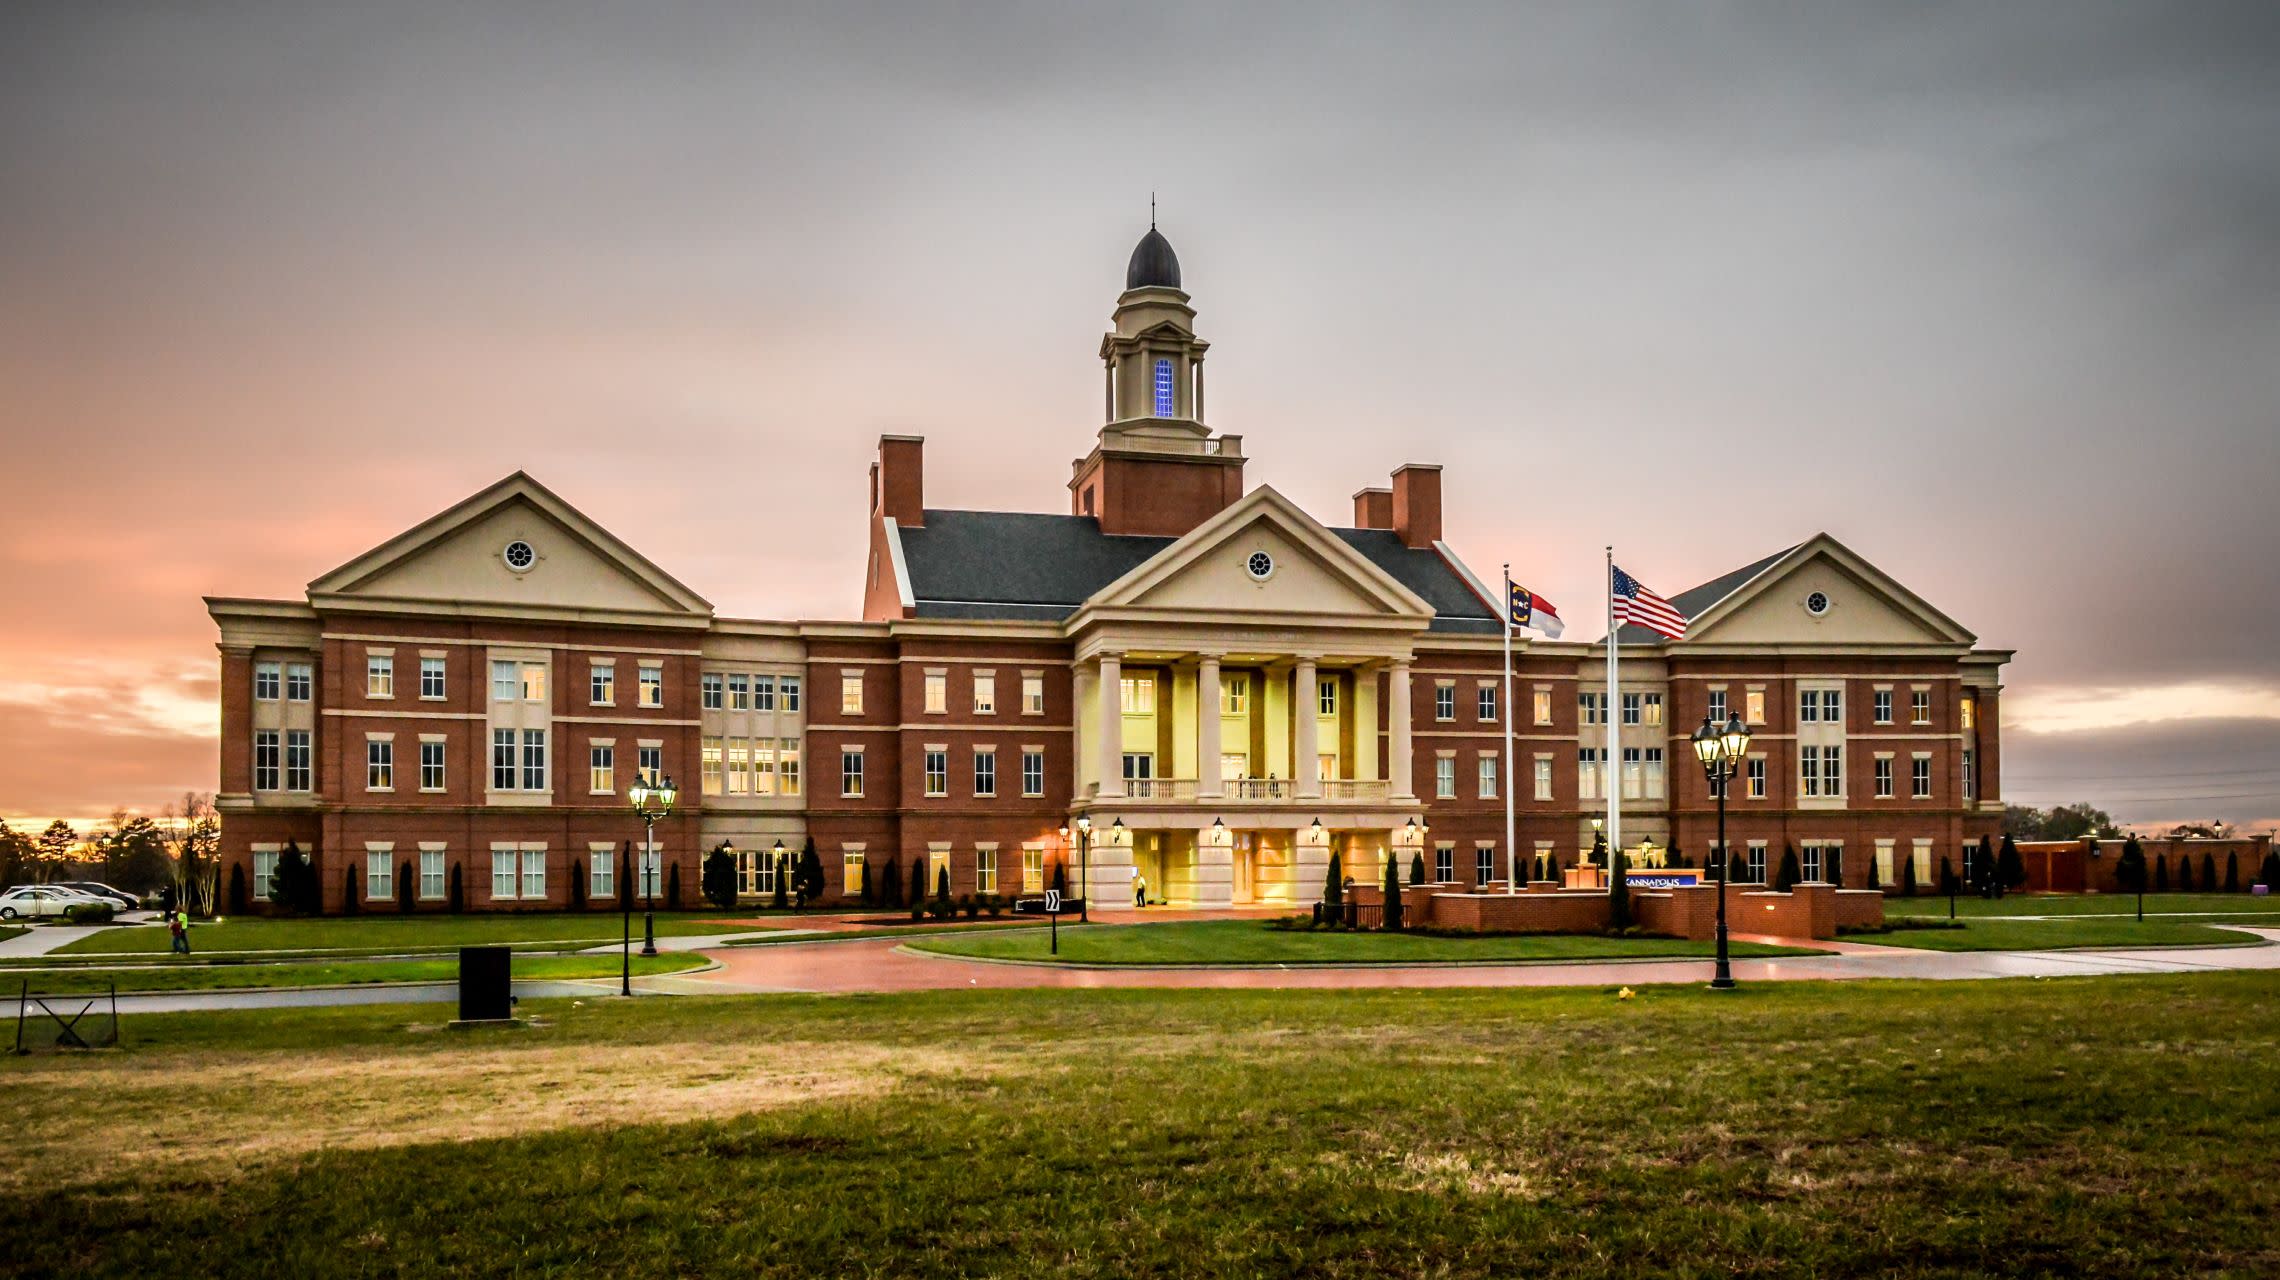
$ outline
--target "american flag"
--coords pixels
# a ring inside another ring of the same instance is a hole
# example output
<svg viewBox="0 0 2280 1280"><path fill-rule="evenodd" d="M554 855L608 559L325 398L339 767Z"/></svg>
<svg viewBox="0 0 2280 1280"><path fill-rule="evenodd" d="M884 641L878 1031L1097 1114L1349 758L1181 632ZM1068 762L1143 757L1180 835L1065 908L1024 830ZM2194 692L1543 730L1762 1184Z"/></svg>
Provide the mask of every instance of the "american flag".
<svg viewBox="0 0 2280 1280"><path fill-rule="evenodd" d="M1618 623L1631 622L1671 639L1683 638L1687 619L1668 602L1616 566L1613 570L1611 590L1614 616Z"/></svg>

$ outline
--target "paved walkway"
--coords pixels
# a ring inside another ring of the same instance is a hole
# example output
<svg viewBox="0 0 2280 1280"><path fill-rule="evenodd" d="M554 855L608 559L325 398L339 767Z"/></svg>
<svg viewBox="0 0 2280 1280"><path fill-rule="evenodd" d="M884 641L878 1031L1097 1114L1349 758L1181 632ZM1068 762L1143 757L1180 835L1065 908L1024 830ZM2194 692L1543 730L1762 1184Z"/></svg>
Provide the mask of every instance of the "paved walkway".
<svg viewBox="0 0 2280 1280"><path fill-rule="evenodd" d="M440 982L251 990L123 993L116 998L120 1015L178 1012L417 1003L456 1003L457 983ZM516 981L511 985L515 995L526 998L615 996L619 981L613 977L606 982ZM81 995L46 996L47 1005L67 1016L90 999L107 1012L110 997ZM18 1000L12 991L0 1000L0 1019L12 1024L18 1015ZM646 994L643 980L636 980L637 994ZM33 1004L29 1017L41 1017L37 1002Z"/></svg>

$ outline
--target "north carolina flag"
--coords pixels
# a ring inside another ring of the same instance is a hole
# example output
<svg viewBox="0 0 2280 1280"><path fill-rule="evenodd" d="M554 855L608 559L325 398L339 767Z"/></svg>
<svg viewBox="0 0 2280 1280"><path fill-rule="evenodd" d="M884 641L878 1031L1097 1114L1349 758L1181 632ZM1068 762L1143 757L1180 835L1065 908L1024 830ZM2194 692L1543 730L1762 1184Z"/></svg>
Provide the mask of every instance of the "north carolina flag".
<svg viewBox="0 0 2280 1280"><path fill-rule="evenodd" d="M1539 630L1549 639L1558 639L1565 628L1555 609L1547 600L1508 580L1510 599L1510 620L1514 626Z"/></svg>

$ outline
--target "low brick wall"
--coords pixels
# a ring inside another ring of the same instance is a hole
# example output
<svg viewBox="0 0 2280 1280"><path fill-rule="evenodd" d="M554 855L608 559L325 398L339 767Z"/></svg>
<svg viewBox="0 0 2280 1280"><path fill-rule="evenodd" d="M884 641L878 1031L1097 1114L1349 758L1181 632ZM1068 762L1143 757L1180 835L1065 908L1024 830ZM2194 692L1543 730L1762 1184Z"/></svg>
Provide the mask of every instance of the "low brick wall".
<svg viewBox="0 0 2280 1280"><path fill-rule="evenodd" d="M1404 923L1409 926L1494 932L1589 933L1607 928L1610 922L1608 896L1602 891L1565 891L1532 883L1524 894L1453 892L1443 885L1404 886ZM1883 893L1875 890L1840 890L1827 883L1804 883L1785 893L1740 884L1726 888L1729 931L1805 939L1835 938L1838 926L1873 927L1883 923ZM1648 933L1699 940L1714 937L1718 886L1703 885L1634 892L1630 895L1635 922ZM1382 891L1374 886L1354 886L1351 899L1372 908L1382 902Z"/></svg>

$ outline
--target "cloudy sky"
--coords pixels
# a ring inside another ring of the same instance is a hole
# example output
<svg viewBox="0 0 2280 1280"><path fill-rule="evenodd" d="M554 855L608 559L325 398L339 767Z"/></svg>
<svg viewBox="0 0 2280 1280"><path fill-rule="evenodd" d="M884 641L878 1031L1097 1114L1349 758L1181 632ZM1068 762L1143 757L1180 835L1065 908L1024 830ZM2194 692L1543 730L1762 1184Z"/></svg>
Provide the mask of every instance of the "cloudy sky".
<svg viewBox="0 0 2280 1280"><path fill-rule="evenodd" d="M2128 818L2280 819L2280 10L2266 3L2095 5L1088 6L34 4L0 12L0 434L0 815L89 815L214 785L215 655L201 594L296 595L312 577L520 466L738 616L852 617L859 609L866 460L880 431L927 435L930 504L1055 510L1099 416L1097 344L1153 191L1212 343L1212 425L1247 436L1250 476L1343 523L1351 492L1409 459L1447 463L1450 538L1477 567L1503 562L1574 619L1594 614L1600 544L1666 594L1825 528L2017 658L2005 708L2010 799L2094 799Z"/></svg>

